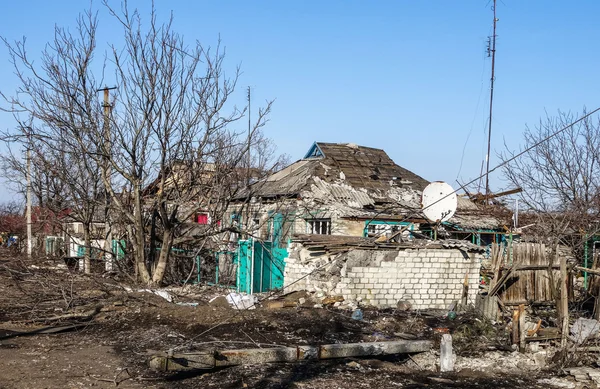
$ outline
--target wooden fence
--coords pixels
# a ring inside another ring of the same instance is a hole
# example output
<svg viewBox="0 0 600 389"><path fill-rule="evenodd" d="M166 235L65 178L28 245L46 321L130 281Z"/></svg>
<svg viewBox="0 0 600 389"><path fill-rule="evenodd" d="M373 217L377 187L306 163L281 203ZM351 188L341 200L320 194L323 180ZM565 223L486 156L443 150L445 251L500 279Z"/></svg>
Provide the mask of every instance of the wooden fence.
<svg viewBox="0 0 600 389"><path fill-rule="evenodd" d="M548 303L554 303L553 286L555 291L560 276L558 260L544 244L534 243L514 243L510 245L493 244L491 248L491 271L492 279L489 290L490 295L497 295L502 303L506 305L513 305L535 303L541 304Z"/></svg>

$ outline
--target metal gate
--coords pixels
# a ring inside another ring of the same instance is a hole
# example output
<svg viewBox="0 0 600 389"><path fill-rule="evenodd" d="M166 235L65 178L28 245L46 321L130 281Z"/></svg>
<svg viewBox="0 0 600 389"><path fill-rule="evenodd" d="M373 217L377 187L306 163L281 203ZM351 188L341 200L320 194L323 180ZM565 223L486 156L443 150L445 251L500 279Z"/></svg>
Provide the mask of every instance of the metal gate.
<svg viewBox="0 0 600 389"><path fill-rule="evenodd" d="M287 256L287 251L285 248L273 247L273 243L268 241L257 241L251 239L238 241L238 253L237 258L238 262L237 273L237 288L239 292L252 293L264 292L266 291L283 288L283 279L285 263L284 260Z"/></svg>

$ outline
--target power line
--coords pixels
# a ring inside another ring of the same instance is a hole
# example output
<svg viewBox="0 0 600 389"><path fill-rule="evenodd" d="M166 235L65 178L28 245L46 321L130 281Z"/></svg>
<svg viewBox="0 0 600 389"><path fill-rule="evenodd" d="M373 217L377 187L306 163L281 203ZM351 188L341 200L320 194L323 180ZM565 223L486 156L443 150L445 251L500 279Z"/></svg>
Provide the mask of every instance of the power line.
<svg viewBox="0 0 600 389"><path fill-rule="evenodd" d="M485 173L473 179L463 186L467 186L475 182L483 177L487 174L491 173L513 161L544 143L594 114L600 110L600 106L592 111L584 115L578 119L551 134L532 145L526 148L512 157L497 165ZM239 310L234 314L228 317L199 334L195 336L184 344L171 349L170 352L180 349L186 346L186 344L193 344L193 341L201 336L206 334L218 327L224 324L241 313L241 311L246 310L256 305L255 303L250 307ZM310 272L288 285L288 289L292 286L323 268L336 262L339 258L339 257L314 269ZM458 188L450 193L425 207L420 210L420 212L425 209L434 205L448 197L456 193ZM280 290L276 290L257 302L259 303L283 291L285 287ZM414 212L414 213L402 219L401 222L409 219L419 214L419 212ZM360 244L354 247L356 248L360 248Z"/></svg>

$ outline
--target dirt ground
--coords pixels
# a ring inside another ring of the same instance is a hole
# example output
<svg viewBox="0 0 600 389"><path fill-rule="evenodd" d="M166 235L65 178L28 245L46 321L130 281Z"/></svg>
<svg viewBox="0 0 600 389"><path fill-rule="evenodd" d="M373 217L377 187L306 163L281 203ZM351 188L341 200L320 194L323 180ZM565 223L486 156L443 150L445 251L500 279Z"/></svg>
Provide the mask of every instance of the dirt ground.
<svg viewBox="0 0 600 389"><path fill-rule="evenodd" d="M274 364L231 367L216 371L200 371L170 374L149 370L147 362L152 350L183 352L202 349L251 348L285 345L322 344L407 339L431 339L438 342L442 332L448 331L456 335L456 350L463 355L489 350L501 350L502 333L479 324L470 315L463 315L454 320L444 319L441 315L389 310L365 310L364 321L351 320L351 312L330 307L314 308L312 303L277 309L263 307L253 310L237 311L224 304L208 304L213 297L226 294L228 290L205 286L193 286L171 290L172 302L115 276L97 275L88 276L70 272L60 262L43 260L26 262L9 252L0 252L0 388L177 388L200 387L229 388L375 388L386 387L419 388L480 388L549 387L537 382L542 377L548 377L550 373L542 369L506 372L465 369L455 374L441 374L423 367L424 356L402 356L383 359L345 359L289 364ZM52 334L27 333L58 326L66 331ZM289 301L298 301L296 294L285 297ZM475 340L480 344L469 346Z"/></svg>

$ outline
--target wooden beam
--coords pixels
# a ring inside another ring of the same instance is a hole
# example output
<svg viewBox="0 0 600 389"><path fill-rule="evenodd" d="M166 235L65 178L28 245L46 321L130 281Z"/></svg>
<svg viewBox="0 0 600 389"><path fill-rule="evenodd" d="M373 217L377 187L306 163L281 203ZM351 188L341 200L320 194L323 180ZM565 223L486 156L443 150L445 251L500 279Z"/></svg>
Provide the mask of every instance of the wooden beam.
<svg viewBox="0 0 600 389"><path fill-rule="evenodd" d="M567 345L567 340L569 329L568 295L568 281L569 273L567 272L566 257L562 256L560 259L560 311L559 309L561 320L561 348L564 350Z"/></svg>
<svg viewBox="0 0 600 389"><path fill-rule="evenodd" d="M586 272L595 275L600 275L600 269L592 269L579 266L575 266L574 265L573 270Z"/></svg>

